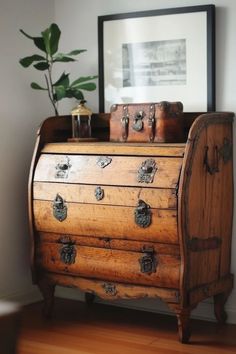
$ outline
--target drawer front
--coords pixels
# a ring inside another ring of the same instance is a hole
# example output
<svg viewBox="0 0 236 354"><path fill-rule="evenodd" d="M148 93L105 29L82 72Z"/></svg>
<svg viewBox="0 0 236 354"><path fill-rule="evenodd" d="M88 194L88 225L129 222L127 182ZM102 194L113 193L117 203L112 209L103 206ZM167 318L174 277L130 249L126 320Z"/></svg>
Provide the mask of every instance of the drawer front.
<svg viewBox="0 0 236 354"><path fill-rule="evenodd" d="M177 222L177 214L176 210L160 209L155 209L151 208L147 209L147 215L142 219L142 212L139 219L136 212L139 208L129 207L92 204L69 203L65 202L63 207L65 211L63 216L63 220L59 220L55 215L55 204L50 201L34 200L33 205L35 226L38 231L87 236L102 237L113 237L117 238L149 241L169 243L178 243ZM141 223L144 219L144 224Z"/></svg>
<svg viewBox="0 0 236 354"><path fill-rule="evenodd" d="M179 288L180 260L178 256L152 253L144 253L104 249L95 248L91 247L77 246L70 243L59 244L49 243L39 243L36 253L36 261L39 267L51 272L63 273L111 281L117 281L135 284L151 285L160 287Z"/></svg>
<svg viewBox="0 0 236 354"><path fill-rule="evenodd" d="M91 184L101 183L108 185L118 185L166 188L175 188L178 182L182 162L182 158L154 157L115 156L68 155L64 155L42 154L38 162L35 172L34 181Z"/></svg>
<svg viewBox="0 0 236 354"><path fill-rule="evenodd" d="M176 209L177 204L176 189L168 189L148 188L119 186L117 187L100 184L101 185L92 185L60 183L34 182L33 187L33 198L39 200L46 200L53 201L58 193L67 202L93 204L95 203L100 204L122 206L129 206L136 207L139 199L146 201L154 208L169 209Z"/></svg>

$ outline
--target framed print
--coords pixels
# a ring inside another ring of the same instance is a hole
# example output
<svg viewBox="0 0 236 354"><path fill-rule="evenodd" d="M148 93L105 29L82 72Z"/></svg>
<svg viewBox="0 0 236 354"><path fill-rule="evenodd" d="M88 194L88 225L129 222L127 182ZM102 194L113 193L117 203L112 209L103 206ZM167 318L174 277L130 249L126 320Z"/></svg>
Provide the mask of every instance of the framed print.
<svg viewBox="0 0 236 354"><path fill-rule="evenodd" d="M98 17L99 72L99 112L109 112L112 105L116 103L134 103L157 102L165 100L170 101L181 101L184 106L184 110L190 112L203 112L215 110L215 5L198 6L140 12L102 16Z"/></svg>

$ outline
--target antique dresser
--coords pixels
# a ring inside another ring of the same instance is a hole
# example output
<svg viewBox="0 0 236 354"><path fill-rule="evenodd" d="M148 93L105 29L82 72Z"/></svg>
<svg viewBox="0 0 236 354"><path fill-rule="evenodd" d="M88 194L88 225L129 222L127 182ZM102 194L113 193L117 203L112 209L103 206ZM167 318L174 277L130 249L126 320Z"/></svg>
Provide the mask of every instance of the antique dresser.
<svg viewBox="0 0 236 354"><path fill-rule="evenodd" d="M85 293L86 300L91 303L95 295L108 300L122 299L161 298L177 316L180 341L186 343L190 336L189 320L191 311L201 301L213 295L215 315L218 321L222 322L226 320L224 305L233 286L233 277L230 270L233 194L232 149L232 129L233 113L210 113L206 114L184 113L185 143L171 144L149 143L109 143L109 114L94 115L92 122L93 133L98 138L98 142L66 142L71 135L70 116L47 118L39 129L29 177L29 214L32 243L31 258L33 281L39 286L44 298L44 314L49 316L52 308L55 285L80 288Z"/></svg>

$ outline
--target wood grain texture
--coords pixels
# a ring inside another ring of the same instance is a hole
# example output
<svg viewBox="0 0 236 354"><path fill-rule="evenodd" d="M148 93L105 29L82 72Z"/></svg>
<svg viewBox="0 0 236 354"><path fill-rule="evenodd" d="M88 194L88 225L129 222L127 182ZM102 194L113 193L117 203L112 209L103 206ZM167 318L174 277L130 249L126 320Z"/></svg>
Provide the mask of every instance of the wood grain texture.
<svg viewBox="0 0 236 354"><path fill-rule="evenodd" d="M37 265L48 271L78 275L91 278L103 279L110 281L118 281L127 283L147 285L162 287L178 288L179 284L179 268L180 262L179 257L162 254L154 254L154 257L157 264L155 273L142 273L140 265L140 260L144 255L144 253L106 249L81 246L74 246L75 252L76 252L75 263L71 264L65 264L61 258L61 251L64 246L61 244L45 243L40 243L37 248Z"/></svg>
<svg viewBox="0 0 236 354"><path fill-rule="evenodd" d="M119 186L123 185L128 186L148 187L171 188L175 188L178 182L182 162L181 158L161 158L152 157L156 162L157 169L152 183L140 183L137 178L138 172L142 164L148 157L133 157L129 156L125 157L119 156L113 156L110 164L104 168L101 168L97 163L99 156L83 155L55 155L42 154L38 162L35 172L34 181L51 182L74 183L97 184L98 182L109 185L115 185ZM58 163L65 163L68 157L71 165L67 178L57 178L56 175L57 170L56 168Z"/></svg>
<svg viewBox="0 0 236 354"><path fill-rule="evenodd" d="M33 204L35 220L35 226L38 231L53 232L55 233L101 237L113 237L118 238L169 243L178 243L176 210L164 210L152 209L152 221L149 227L143 228L135 223L134 214L134 208L128 207L111 206L90 204L67 203L67 218L61 222L56 219L53 215L53 203L49 201L35 200Z"/></svg>
<svg viewBox="0 0 236 354"><path fill-rule="evenodd" d="M41 152L44 153L48 153L52 154L56 153L65 154L95 154L123 155L150 156L183 157L185 149L185 143L168 144L146 143L145 144L139 143L134 143L124 144L108 142L94 142L86 143L82 142L76 143L58 142L60 143L49 143L44 146Z"/></svg>
<svg viewBox="0 0 236 354"><path fill-rule="evenodd" d="M18 345L18 354L122 354L197 354L201 353L214 354L232 354L236 352L236 325L219 326L218 324L206 321L192 320L192 338L189 346L178 343L176 334L177 324L176 319L172 316L150 313L143 311L126 309L119 307L104 305L95 303L91 308L82 302L56 298L54 316L51 320L46 322L41 315L41 303L31 304L23 309L22 322Z"/></svg>
<svg viewBox="0 0 236 354"><path fill-rule="evenodd" d="M177 204L176 189L159 189L155 188L129 187L123 186L121 187L109 186L101 184L94 185L59 183L38 182L34 182L33 189L33 199L42 200L54 200L56 195L59 194L67 202L73 202L90 204L92 203L122 206L129 206L136 207L139 199L144 200L148 200L148 202L153 208L170 209L176 209ZM104 192L104 198L98 201L95 196L95 190L98 186L102 188Z"/></svg>
<svg viewBox="0 0 236 354"><path fill-rule="evenodd" d="M84 292L94 294L99 297L105 300L131 299L152 298L159 298L170 303L179 303L179 294L178 289L172 289L150 286L139 285L127 284L116 282L109 283L115 285L116 293L112 294L106 292L104 286L108 282L101 280L92 279L88 279L81 277L61 274L51 273L45 273L44 275L52 284L74 288L78 288Z"/></svg>
<svg viewBox="0 0 236 354"><path fill-rule="evenodd" d="M169 255L180 256L180 250L179 245L175 244L170 244L153 242L129 240L111 238L109 237L94 237L74 235L66 235L71 241L74 244L82 246L89 246L103 248L122 250L127 250L137 252L143 252L144 249L149 249L153 248L154 251L158 254L160 253ZM62 234L49 233L43 232L37 232L37 242L54 242L52 243L59 242L63 238Z"/></svg>

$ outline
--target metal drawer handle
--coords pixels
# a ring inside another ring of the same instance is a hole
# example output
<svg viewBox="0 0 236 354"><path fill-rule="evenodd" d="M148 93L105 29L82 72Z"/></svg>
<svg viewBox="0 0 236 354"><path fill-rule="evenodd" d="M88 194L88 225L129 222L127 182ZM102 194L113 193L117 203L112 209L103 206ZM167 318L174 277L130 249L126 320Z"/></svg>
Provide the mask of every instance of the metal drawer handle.
<svg viewBox="0 0 236 354"><path fill-rule="evenodd" d="M76 249L74 244L70 243L66 243L62 245L59 251L61 261L66 264L70 264L68 265L75 263L76 253Z"/></svg>
<svg viewBox="0 0 236 354"><path fill-rule="evenodd" d="M143 162L142 163L138 171L137 177L137 181L141 183L152 183L156 172L157 170L156 161L153 159L148 159Z"/></svg>
<svg viewBox="0 0 236 354"><path fill-rule="evenodd" d="M56 219L61 222L67 218L67 207L63 198L58 194L57 194L54 200L53 205L53 214Z"/></svg>
<svg viewBox="0 0 236 354"><path fill-rule="evenodd" d="M97 187L96 187L94 192L95 196L98 201L102 200L104 197L104 190L99 186Z"/></svg>
<svg viewBox="0 0 236 354"><path fill-rule="evenodd" d="M67 178L68 176L69 170L71 166L69 157L67 155L66 157L66 161L64 162L60 162L55 166L57 167L55 167L57 171L56 170L55 178Z"/></svg>
<svg viewBox="0 0 236 354"><path fill-rule="evenodd" d="M146 228L151 224L152 220L152 215L151 211L150 206L143 201L144 200L140 200L139 199L138 204L134 212L135 222L137 225L143 228Z"/></svg>
<svg viewBox="0 0 236 354"><path fill-rule="evenodd" d="M105 283L101 286L104 288L106 294L109 295L115 296L117 293L116 285L111 283Z"/></svg>
<svg viewBox="0 0 236 354"><path fill-rule="evenodd" d="M155 255L155 251L154 251L153 247L143 247L143 252L145 253L139 260L140 267L140 271L143 273L148 273L150 274L156 272L157 262Z"/></svg>

